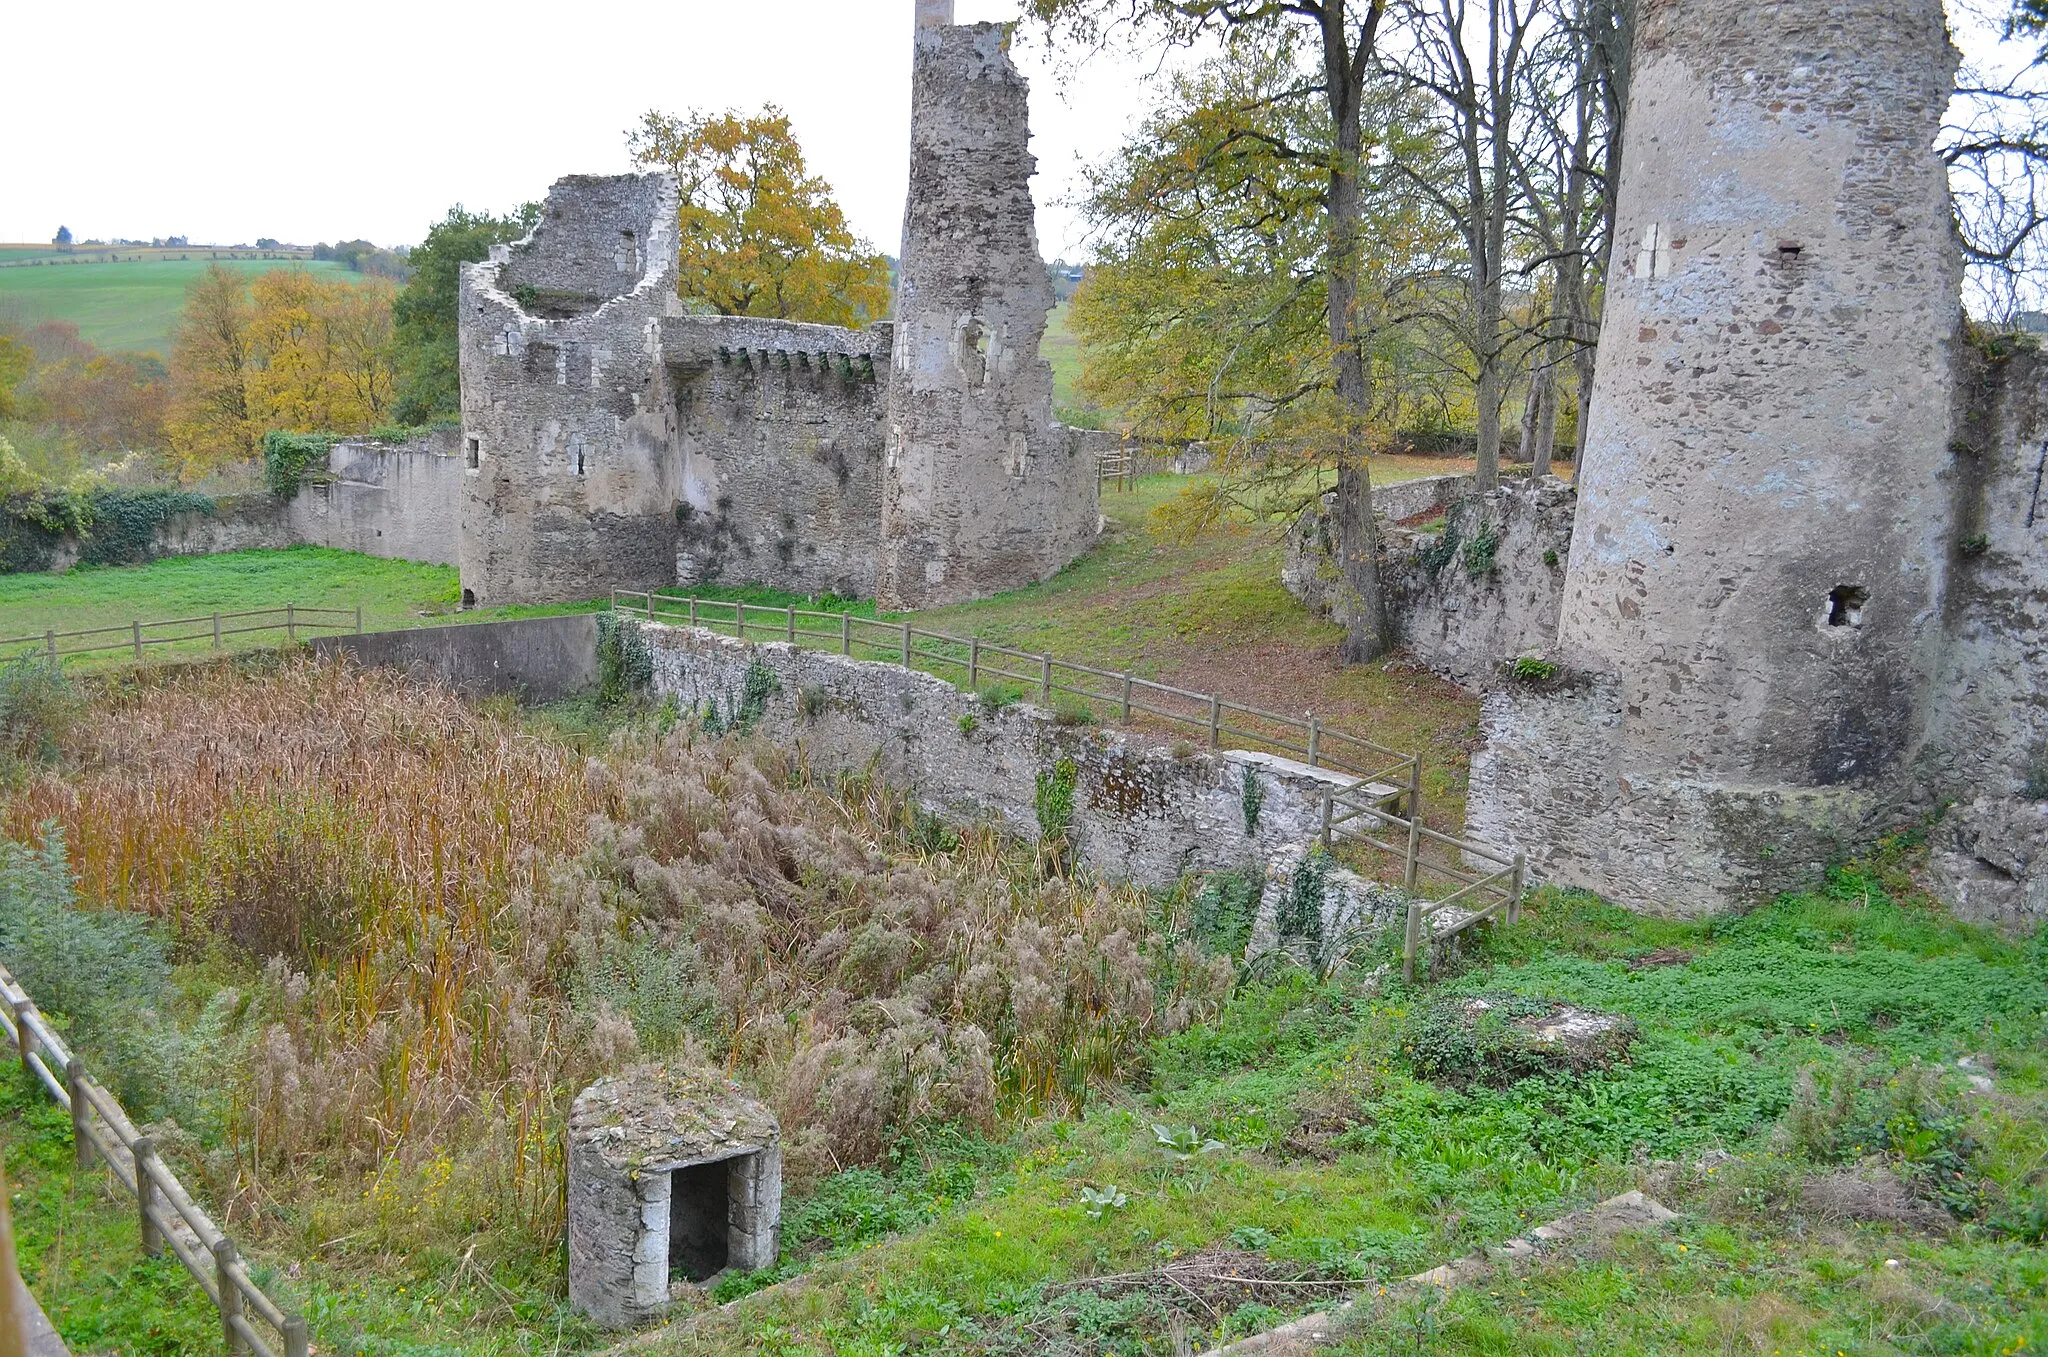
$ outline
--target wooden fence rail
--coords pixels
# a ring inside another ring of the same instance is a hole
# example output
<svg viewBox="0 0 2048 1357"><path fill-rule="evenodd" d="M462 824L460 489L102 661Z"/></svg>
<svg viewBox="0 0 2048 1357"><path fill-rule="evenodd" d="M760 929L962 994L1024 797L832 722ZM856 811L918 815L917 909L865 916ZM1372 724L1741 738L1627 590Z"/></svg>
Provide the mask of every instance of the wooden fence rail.
<svg viewBox="0 0 2048 1357"><path fill-rule="evenodd" d="M185 1267L221 1315L224 1350L229 1354L253 1354L257 1357L308 1357L308 1333L304 1318L287 1313L254 1282L231 1240L224 1234L158 1157L153 1139L141 1133L109 1091L92 1079L18 981L0 965L0 1027L14 1043L25 1072L71 1115L77 1166L88 1169L96 1155L137 1202L139 1233L144 1254L158 1257L167 1247ZM279 1345L273 1345L253 1322L260 1321L276 1333Z"/></svg>
<svg viewBox="0 0 2048 1357"><path fill-rule="evenodd" d="M138 620L115 626L63 631L47 630L40 634L0 639L0 651L18 650L39 651L53 661L75 656L111 652L130 652L137 662L143 661L147 648L184 642L210 641L212 650L222 650L228 638L267 632L283 632L287 641L296 642L301 632L363 632L362 610L313 607L289 604L280 607L153 621ZM166 635L154 634L164 628L199 628ZM93 638L116 638L99 642Z"/></svg>
<svg viewBox="0 0 2048 1357"><path fill-rule="evenodd" d="M886 661L962 679L967 690L980 693L993 683L1015 685L1049 707L1060 697L1077 699L1092 712L1128 723L1141 714L1199 735L1210 748L1221 748L1226 737L1357 778L1384 796L1419 794L1419 758L1327 726L1316 716L1291 716L1139 677L1128 671L1112 671L968 637L917 628L914 624L817 611L630 591L613 591L614 610L647 620L677 622L742 639L770 640L834 650L847 657Z"/></svg>
<svg viewBox="0 0 2048 1357"><path fill-rule="evenodd" d="M652 621L678 622L722 634L836 650L844 656L886 661L950 677L958 671L967 690L979 692L991 681L1021 685L1049 707L1060 697L1074 698L1128 726L1138 714L1201 733L1211 748L1222 748L1225 737L1357 778L1351 787L1324 794L1321 837L1327 851L1340 839L1380 853L1389 875L1398 862L1399 881L1410 898L1403 972L1412 984L1425 937L1442 942L1484 921L1517 921L1526 877L1523 860L1482 843L1444 834L1422 822L1421 758L1327 726L1316 716L1293 717L1203 693L968 637L920 629L911 621L885 621L836 613L631 591L613 591L613 610ZM1474 871L1474 862L1496 864L1498 872Z"/></svg>

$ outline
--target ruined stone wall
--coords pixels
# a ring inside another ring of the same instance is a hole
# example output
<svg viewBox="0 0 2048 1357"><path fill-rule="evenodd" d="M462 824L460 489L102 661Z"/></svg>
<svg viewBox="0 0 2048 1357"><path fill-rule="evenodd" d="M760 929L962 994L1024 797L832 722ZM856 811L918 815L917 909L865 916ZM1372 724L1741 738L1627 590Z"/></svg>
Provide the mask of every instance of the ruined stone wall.
<svg viewBox="0 0 2048 1357"><path fill-rule="evenodd" d="M2048 503L2048 361L2030 351L1992 360L1966 348L1953 500L1951 591L1944 622L1948 638L1917 784L1919 810L1954 801L1932 833L1934 883L1949 903L1965 917L2028 929L2048 918Z"/></svg>
<svg viewBox="0 0 2048 1357"><path fill-rule="evenodd" d="M693 712L712 702L727 720L740 707L751 665L762 665L776 681L758 726L765 735L800 750L814 770L872 768L950 819L995 818L1024 839L1040 837L1035 802L1039 776L1071 758L1077 775L1071 841L1079 858L1104 875L1167 885L1186 872L1239 869L1306 842L1319 832L1322 795L1357 781L1345 775L1261 753L1238 751L1175 753L1107 730L1060 725L1050 712L1023 703L992 712L945 680L913 670L778 643L754 644L686 628L640 624L654 656L654 691ZM1245 825L1243 786L1248 771L1259 780L1264 797L1255 826Z"/></svg>
<svg viewBox="0 0 2048 1357"><path fill-rule="evenodd" d="M480 604L579 600L613 587L645 589L672 583L675 569L676 495L668 449L671 418L658 388L659 318L677 308L674 287L677 185L671 176L658 174L610 178L574 176L556 182L534 233L462 272L460 351L465 477L460 559L465 598Z"/></svg>
<svg viewBox="0 0 2048 1357"><path fill-rule="evenodd" d="M996 24L952 26L944 3L920 8L914 45L911 168L899 279L877 592L889 606L916 608L981 596L1051 575L1085 549L1099 529L1096 467L1076 432L1053 424L1051 370L1039 350L1054 294L1036 243L1026 82L1009 60L1006 29Z"/></svg>
<svg viewBox="0 0 2048 1357"><path fill-rule="evenodd" d="M329 449L328 479L303 486L286 508L290 531L296 541L385 558L458 565L464 466L458 433L434 433L408 444L394 445L367 439L344 439Z"/></svg>
<svg viewBox="0 0 2048 1357"><path fill-rule="evenodd" d="M861 332L825 326L730 317L690 316L662 321L662 349L668 402L673 413L679 503L675 579L680 585L756 583L810 595L871 596L875 589L892 328L884 324Z"/></svg>
<svg viewBox="0 0 2048 1357"><path fill-rule="evenodd" d="M1444 527L1433 534L1394 528L1386 536L1382 579L1395 643L1436 672L1475 688L1501 682L1504 664L1527 650L1546 650L1555 635L1577 500L1571 485L1548 476L1538 481L1513 480L1489 495L1465 497L1449 508Z"/></svg>
<svg viewBox="0 0 2048 1357"><path fill-rule="evenodd" d="M1474 764L1472 832L1522 849L1559 879L1644 909L1690 912L1738 906L1757 888L1754 860L1805 860L1807 842L1858 842L1920 744L1937 667L1947 559L1951 344L1959 326L1959 267L1943 167L1932 150L1955 64L1939 0L1840 0L1827 4L1738 0L1643 0L1615 249L1556 655L1612 699L1613 721L1586 724L1576 704L1544 716L1537 694L1488 727L1489 751ZM1562 739L1583 757L1553 760L1536 740ZM1612 747L1596 759L1585 745L1599 730Z"/></svg>
<svg viewBox="0 0 2048 1357"><path fill-rule="evenodd" d="M1331 617L1335 604L1338 580L1332 521L1336 494L1331 490L1303 511L1287 534L1282 569L1282 586L1320 617ZM1473 478L1469 473L1429 477L1375 486L1371 490L1373 512L1380 521L1384 540L1397 524L1443 513L1472 492Z"/></svg>

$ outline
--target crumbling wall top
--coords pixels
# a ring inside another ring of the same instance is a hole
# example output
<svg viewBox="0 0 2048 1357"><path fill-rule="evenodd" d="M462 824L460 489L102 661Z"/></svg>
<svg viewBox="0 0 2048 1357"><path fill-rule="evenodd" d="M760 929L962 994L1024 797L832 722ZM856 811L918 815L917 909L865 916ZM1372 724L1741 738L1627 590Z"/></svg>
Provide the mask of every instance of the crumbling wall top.
<svg viewBox="0 0 2048 1357"><path fill-rule="evenodd" d="M480 267L486 280L522 313L545 319L565 319L590 314L616 298L672 287L679 186L671 174L656 173L618 176L571 175L551 186L540 221L524 239L495 251L491 262Z"/></svg>
<svg viewBox="0 0 2048 1357"><path fill-rule="evenodd" d="M643 1064L600 1079L575 1098L569 1117L569 1140L594 1152L604 1164L624 1172L656 1172L764 1148L779 1141L779 1126L771 1111L729 1079L713 1071L684 1063Z"/></svg>

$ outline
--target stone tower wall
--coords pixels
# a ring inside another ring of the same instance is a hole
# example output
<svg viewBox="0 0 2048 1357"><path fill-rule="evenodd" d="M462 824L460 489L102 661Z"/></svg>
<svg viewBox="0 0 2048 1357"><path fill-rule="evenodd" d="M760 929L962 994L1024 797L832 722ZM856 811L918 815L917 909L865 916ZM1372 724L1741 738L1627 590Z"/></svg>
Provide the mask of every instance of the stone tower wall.
<svg viewBox="0 0 2048 1357"><path fill-rule="evenodd" d="M666 442L668 419L657 390L658 321L673 306L677 188L669 175L564 178L551 189L543 219L532 234L488 262L465 267L461 287L460 363L466 470L459 562L466 598L480 604L577 600L617 587L647 589L674 581L675 496ZM646 245L630 258L620 245L629 233Z"/></svg>
<svg viewBox="0 0 2048 1357"><path fill-rule="evenodd" d="M1939 0L1642 0L1615 250L1556 654L1583 677L1569 692L1505 694L1488 703L1489 748L1474 764L1472 831L1523 847L1546 875L1643 907L1689 912L1721 908L1854 840L1893 800L1926 731L1947 580L1952 372L1960 273L1943 168L1931 149L1956 69Z"/></svg>
<svg viewBox="0 0 2048 1357"><path fill-rule="evenodd" d="M900 269L877 591L888 606L919 607L979 596L1048 576L1076 557L1099 529L1096 469L1075 435L1052 421L1052 373L1039 348L1055 297L1036 242L1026 83L1009 59L1004 28L993 24L948 26L950 5L920 5L914 45L911 168Z"/></svg>
<svg viewBox="0 0 2048 1357"><path fill-rule="evenodd" d="M729 317L689 316L662 322L666 403L673 413L679 501L675 577L678 584L760 583L801 593L864 597L874 594L889 379L890 326L857 331L824 326Z"/></svg>

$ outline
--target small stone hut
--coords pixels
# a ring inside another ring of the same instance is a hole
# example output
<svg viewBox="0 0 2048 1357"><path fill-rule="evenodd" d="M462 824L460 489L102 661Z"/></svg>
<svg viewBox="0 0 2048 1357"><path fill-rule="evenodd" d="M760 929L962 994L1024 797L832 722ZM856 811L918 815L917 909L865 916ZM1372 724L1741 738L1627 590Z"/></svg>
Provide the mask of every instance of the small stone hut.
<svg viewBox="0 0 2048 1357"><path fill-rule="evenodd" d="M570 1111L567 1143L569 1284L571 1303L600 1325L625 1328L658 1316L681 1287L699 1284L728 1269L752 1270L773 1266L779 1255L781 1194L779 1127L771 1111L717 1072L681 1065L649 1064L604 1077L578 1095Z"/></svg>

